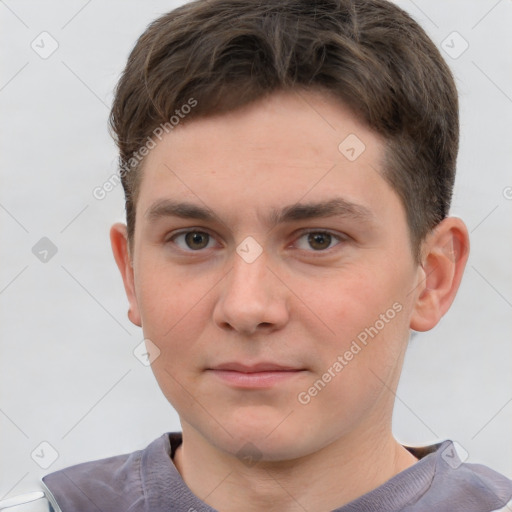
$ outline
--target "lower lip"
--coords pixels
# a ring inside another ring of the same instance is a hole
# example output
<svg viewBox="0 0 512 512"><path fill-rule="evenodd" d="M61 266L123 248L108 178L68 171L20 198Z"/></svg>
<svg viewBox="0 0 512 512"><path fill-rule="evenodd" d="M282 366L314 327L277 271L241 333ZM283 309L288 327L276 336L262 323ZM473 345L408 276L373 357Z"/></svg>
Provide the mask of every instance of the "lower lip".
<svg viewBox="0 0 512 512"><path fill-rule="evenodd" d="M242 388L266 388L294 377L302 373L302 370L290 371L266 371L250 373L245 373L236 371L222 370L208 370L223 381L231 385Z"/></svg>

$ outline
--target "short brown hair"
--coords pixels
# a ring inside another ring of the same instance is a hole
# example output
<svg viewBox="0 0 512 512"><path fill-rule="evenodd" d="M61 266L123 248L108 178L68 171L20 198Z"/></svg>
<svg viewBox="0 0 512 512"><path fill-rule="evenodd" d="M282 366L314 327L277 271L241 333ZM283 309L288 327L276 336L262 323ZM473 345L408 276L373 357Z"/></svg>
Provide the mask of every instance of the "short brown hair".
<svg viewBox="0 0 512 512"><path fill-rule="evenodd" d="M349 107L372 129L386 139L386 153L382 173L400 197L405 209L411 236L412 252L418 261L421 241L448 213L454 184L459 132L457 91L451 72L434 44L419 25L406 12L385 0L196 0L183 5L153 21L138 39L116 88L110 121L120 153L121 178L124 190L129 243L132 248L135 225L135 209L142 172L143 159L138 164L133 158L159 125L169 124L170 117L192 98L197 102L187 115L186 120L230 111L277 91L310 88L326 91Z"/></svg>

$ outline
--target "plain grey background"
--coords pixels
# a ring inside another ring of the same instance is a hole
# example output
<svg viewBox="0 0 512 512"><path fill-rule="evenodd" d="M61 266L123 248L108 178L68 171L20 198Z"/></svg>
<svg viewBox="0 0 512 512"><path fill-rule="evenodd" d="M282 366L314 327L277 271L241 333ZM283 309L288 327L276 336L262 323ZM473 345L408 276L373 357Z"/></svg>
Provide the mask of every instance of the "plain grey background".
<svg viewBox="0 0 512 512"><path fill-rule="evenodd" d="M109 226L125 217L121 185L99 200L91 193L115 172L117 154L106 127L113 88L136 39L152 19L182 3L169 1L71 1L0 0L2 71L0 81L1 136L0 141L1 183L0 192L1 254L0 277L0 330L2 338L0 365L0 498L33 489L42 475L71 464L141 449L163 432L181 430L177 415L161 393L150 370L132 354L143 338L141 330L129 323L124 288L110 249ZM512 141L512 2L508 0L404 0L399 2L425 29L439 47L456 76L461 105L461 145L452 214L463 217L471 233L471 254L460 292L449 313L433 331L416 335L411 341L396 402L394 432L399 441L417 446L449 438L457 441L470 462L483 462L512 478L512 267Z"/></svg>

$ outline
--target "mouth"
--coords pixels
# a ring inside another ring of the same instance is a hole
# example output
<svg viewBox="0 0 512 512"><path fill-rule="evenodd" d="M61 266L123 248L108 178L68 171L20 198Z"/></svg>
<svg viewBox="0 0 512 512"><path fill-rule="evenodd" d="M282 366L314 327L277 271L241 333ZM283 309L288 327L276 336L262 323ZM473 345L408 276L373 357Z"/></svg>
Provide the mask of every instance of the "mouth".
<svg viewBox="0 0 512 512"><path fill-rule="evenodd" d="M303 374L306 370L303 368L288 366L284 366L273 363L261 363L250 365L234 362L229 362L205 370L224 383L237 388L268 388Z"/></svg>

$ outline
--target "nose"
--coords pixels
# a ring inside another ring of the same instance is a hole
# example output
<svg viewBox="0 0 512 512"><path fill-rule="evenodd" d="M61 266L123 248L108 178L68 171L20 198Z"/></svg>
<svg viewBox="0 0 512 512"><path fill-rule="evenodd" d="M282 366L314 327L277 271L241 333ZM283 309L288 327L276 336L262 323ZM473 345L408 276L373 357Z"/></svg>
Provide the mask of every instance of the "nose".
<svg viewBox="0 0 512 512"><path fill-rule="evenodd" d="M222 287L213 314L213 320L221 328L227 330L233 330L241 334L248 335L254 334L259 331L268 333L282 328L287 322L289 317L287 288L269 267L265 251L256 260L249 263L236 253L233 256L233 265L226 278L222 280Z"/></svg>

